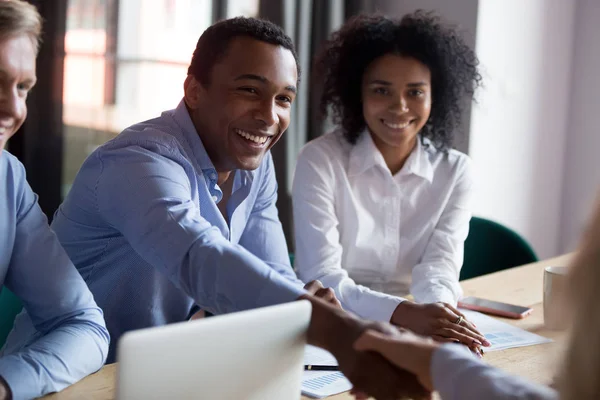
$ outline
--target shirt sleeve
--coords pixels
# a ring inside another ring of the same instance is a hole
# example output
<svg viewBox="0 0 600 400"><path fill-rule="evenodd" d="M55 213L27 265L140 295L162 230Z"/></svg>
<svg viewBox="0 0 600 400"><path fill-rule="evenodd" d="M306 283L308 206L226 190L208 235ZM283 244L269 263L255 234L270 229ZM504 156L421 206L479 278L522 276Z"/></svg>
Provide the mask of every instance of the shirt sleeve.
<svg viewBox="0 0 600 400"><path fill-rule="evenodd" d="M296 266L299 277L305 282L316 279L320 280L325 287L331 287L344 308L364 318L389 322L395 309L404 299L378 292L357 284L348 275L347 271L342 268L341 261L343 250L338 229L339 221L336 211L334 202L335 188L335 175L329 158L321 148L305 147L299 156L295 171L292 193L296 251Z"/></svg>
<svg viewBox="0 0 600 400"><path fill-rule="evenodd" d="M96 189L97 205L100 213L105 221L122 234L136 252L147 262L165 274L174 285L196 301L199 306L213 313L226 313L287 302L295 300L306 292L300 286L290 281L240 245L233 244L224 237L219 230L202 217L200 208L191 196L192 190L199 190L189 179L184 166L178 162L178 156L169 147L159 144L148 143L143 146L108 147L96 154L102 166Z"/></svg>
<svg viewBox="0 0 600 400"><path fill-rule="evenodd" d="M106 359L108 351L109 335L104 322L102 312L97 306L90 291L47 224L47 220L37 202L37 197L26 182L24 168L20 165L22 175L16 178L18 202L15 241L5 285L21 299L28 316L21 314L16 320L26 316L28 325L33 324L37 332L34 338L27 338L17 324L9 337L0 360L0 374L8 383L15 399L30 398L61 390L100 368Z"/></svg>
<svg viewBox="0 0 600 400"><path fill-rule="evenodd" d="M426 246L424 254L420 262L413 267L412 274L411 292L417 302L423 303L444 302L455 305L463 293L459 281L459 276L463 261L464 245L469 229L469 222L471 218L471 208L473 185L473 178L470 158L464 157L465 162L458 165L457 179L446 206L443 211Z"/></svg>
<svg viewBox="0 0 600 400"><path fill-rule="evenodd" d="M265 168L258 196L249 218L245 229L240 239L240 245L265 262L272 268L290 281L303 287L303 283L297 277L290 264L288 248L276 205L277 199L277 183L271 154L267 153L264 160Z"/></svg>
<svg viewBox="0 0 600 400"><path fill-rule="evenodd" d="M474 358L470 352L465 346L454 344L445 344L435 351L432 359L431 372L434 387L444 400L475 399L498 400L558 400L558 393L551 388L529 382L519 377L513 376L486 364Z"/></svg>

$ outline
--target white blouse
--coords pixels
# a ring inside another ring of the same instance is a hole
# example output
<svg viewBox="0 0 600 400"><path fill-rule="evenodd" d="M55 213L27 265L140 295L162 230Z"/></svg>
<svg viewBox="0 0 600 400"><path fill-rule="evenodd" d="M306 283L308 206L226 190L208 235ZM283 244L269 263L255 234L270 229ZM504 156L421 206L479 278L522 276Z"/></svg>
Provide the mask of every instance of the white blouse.
<svg viewBox="0 0 600 400"><path fill-rule="evenodd" d="M317 278L327 287L332 287L345 308L365 318L389 321L393 312L404 296L411 292L417 302L426 303L441 301L455 304L462 293L458 280L463 260L463 249L469 226L473 180L470 158L454 149L446 152L437 151L426 138L422 144L420 139L401 170L393 177L368 132L363 133L354 146L346 141L339 130L324 135L305 145L298 158L292 190L295 232L295 265L300 278L306 282Z"/></svg>

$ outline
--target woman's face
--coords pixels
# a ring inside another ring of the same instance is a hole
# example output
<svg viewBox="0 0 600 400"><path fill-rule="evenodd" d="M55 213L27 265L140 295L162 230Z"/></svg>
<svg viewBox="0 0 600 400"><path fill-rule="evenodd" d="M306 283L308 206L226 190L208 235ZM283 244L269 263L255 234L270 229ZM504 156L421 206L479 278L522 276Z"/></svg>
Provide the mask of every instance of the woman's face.
<svg viewBox="0 0 600 400"><path fill-rule="evenodd" d="M363 76L362 87L363 116L375 143L380 150L414 145L417 134L426 123L430 115L432 98L431 93L431 76L429 68L416 59L393 54L388 54L375 59L367 68Z"/></svg>

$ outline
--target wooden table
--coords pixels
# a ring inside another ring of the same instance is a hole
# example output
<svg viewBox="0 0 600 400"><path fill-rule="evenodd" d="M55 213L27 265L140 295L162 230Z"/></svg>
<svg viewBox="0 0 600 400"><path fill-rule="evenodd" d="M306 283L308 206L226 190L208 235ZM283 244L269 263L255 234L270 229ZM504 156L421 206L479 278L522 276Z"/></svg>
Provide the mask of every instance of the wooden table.
<svg viewBox="0 0 600 400"><path fill-rule="evenodd" d="M566 255L487 275L462 282L465 295L476 296L535 308L532 315L522 320L502 319L507 322L524 329L556 340L556 342L527 347L505 350L486 354L484 359L492 365L533 381L546 384L550 382L555 371L554 366L560 350L561 334L557 332L546 330L543 325L542 293L543 271L544 267L554 265L566 265L570 259L572 255ZM91 375L61 392L43 397L47 400L114 400L114 393L116 370L116 364L105 365L99 372ZM355 398L346 393L328 398L332 400L349 400ZM303 400L309 399L302 396Z"/></svg>

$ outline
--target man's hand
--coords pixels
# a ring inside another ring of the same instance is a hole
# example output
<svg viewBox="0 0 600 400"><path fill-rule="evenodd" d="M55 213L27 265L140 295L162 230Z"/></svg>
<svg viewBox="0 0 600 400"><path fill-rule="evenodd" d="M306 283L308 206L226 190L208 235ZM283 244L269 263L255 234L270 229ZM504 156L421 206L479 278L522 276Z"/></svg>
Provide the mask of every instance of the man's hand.
<svg viewBox="0 0 600 400"><path fill-rule="evenodd" d="M10 388L4 379L0 376L0 400L11 400L12 398L12 392Z"/></svg>
<svg viewBox="0 0 600 400"><path fill-rule="evenodd" d="M398 335L391 337L372 330L368 330L355 343L355 348L362 351L374 351L380 354L396 366L414 374L422 385L429 390L434 390L431 374L431 366L433 354L441 345L430 338L420 337L406 330Z"/></svg>
<svg viewBox="0 0 600 400"><path fill-rule="evenodd" d="M340 301L336 298L334 290L330 288L324 288L321 282L317 280L313 280L308 283L304 286L304 289L313 295L323 300L332 305L342 309Z"/></svg>
<svg viewBox="0 0 600 400"><path fill-rule="evenodd" d="M398 330L389 324L383 323L370 323L359 319L313 296L302 296L312 303L312 315L308 333L308 343L327 349L336 357L340 369L353 384L353 392L366 394L377 399L400 399L406 397L417 399L430 399L430 393L419 384L415 376L394 366L380 355L374 352L364 352L354 349L354 343L360 335L370 329L386 335L399 335Z"/></svg>
<svg viewBox="0 0 600 400"><path fill-rule="evenodd" d="M445 342L459 342L465 344L473 350L477 352L480 346L489 346L491 345L472 323L467 320L465 316L452 306L446 303L418 304L408 301L404 301L398 305L391 318L391 323L398 326L409 329L414 332L421 335L429 336L438 341Z"/></svg>
<svg viewBox="0 0 600 400"><path fill-rule="evenodd" d="M413 373L389 364L389 360L384 360L381 355L373 352L364 352L356 354L345 351L336 356L341 370L353 384L353 392L366 394L377 399L399 399L403 398L420 399L431 399L431 392L423 387ZM396 337L398 330L387 324L381 323L371 323L363 325L365 331L376 331L382 336Z"/></svg>

